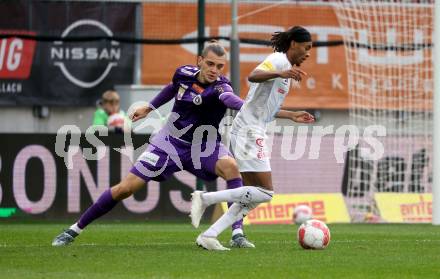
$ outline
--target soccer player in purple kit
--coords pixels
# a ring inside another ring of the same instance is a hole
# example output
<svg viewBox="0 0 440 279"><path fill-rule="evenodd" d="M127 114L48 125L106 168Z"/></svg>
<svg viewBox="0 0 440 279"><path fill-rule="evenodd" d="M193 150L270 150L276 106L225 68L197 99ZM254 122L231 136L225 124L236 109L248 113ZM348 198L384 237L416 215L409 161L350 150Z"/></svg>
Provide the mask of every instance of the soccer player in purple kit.
<svg viewBox="0 0 440 279"><path fill-rule="evenodd" d="M87 225L108 212L120 201L128 197L145 186L149 180L163 181L176 172L186 170L204 180L214 180L219 176L226 180L228 189L242 187L242 180L235 160L221 142L218 128L227 108L239 110L244 102L234 94L228 79L221 75L226 63L226 50L216 42L211 42L204 48L202 55L198 57L198 67L188 65L180 67L176 70L172 82L157 95L148 106L138 108L129 117L134 121L144 118L152 111L174 98L175 102L172 113L163 129L152 138L147 150L140 156L126 177L118 184L105 191L96 202L85 211L77 222L56 237L52 242L52 246L63 246L71 244ZM242 227L242 219L232 225L233 233L230 243L232 247L253 248L253 244L246 239ZM206 244L205 248L215 250L226 249L217 240ZM214 136L210 136L209 128L215 128ZM208 130L207 140L202 136Z"/></svg>

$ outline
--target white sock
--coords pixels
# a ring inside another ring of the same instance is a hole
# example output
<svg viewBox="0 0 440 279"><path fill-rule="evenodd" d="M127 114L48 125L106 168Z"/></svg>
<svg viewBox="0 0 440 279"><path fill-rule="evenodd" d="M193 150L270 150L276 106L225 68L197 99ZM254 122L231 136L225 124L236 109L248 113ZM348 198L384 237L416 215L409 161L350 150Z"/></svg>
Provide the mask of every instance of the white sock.
<svg viewBox="0 0 440 279"><path fill-rule="evenodd" d="M74 224L69 228L79 234L82 232L82 229L79 228L77 224L77 223Z"/></svg>
<svg viewBox="0 0 440 279"><path fill-rule="evenodd" d="M267 202L271 200L274 192L259 187L251 186L244 186L239 188L220 191L203 193L202 198L204 204L208 206L214 204L222 202L240 202L245 204L250 203L260 203Z"/></svg>
<svg viewBox="0 0 440 279"><path fill-rule="evenodd" d="M243 236L244 233L242 229L240 228L236 228L238 229L234 229L232 232L232 236L236 235L237 234L242 234Z"/></svg>
<svg viewBox="0 0 440 279"><path fill-rule="evenodd" d="M203 233L204 236L211 237L216 237L227 228L231 226L235 222L245 217L250 211L259 205L256 203L249 203L244 206L239 203L234 203L214 224ZM237 229L233 231L233 236L237 233L243 233L242 229Z"/></svg>
<svg viewBox="0 0 440 279"><path fill-rule="evenodd" d="M234 203L228 210L228 211L224 214L209 228L203 234L204 236L211 237L216 237L227 228L231 226L234 222L240 219L238 215L241 211L242 210L242 206L238 203Z"/></svg>

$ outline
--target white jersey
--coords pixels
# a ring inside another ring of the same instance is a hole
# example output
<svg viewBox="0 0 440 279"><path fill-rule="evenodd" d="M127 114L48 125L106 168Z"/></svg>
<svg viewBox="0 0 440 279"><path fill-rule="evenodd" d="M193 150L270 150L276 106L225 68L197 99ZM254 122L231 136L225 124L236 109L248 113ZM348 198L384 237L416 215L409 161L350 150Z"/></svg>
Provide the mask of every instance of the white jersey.
<svg viewBox="0 0 440 279"><path fill-rule="evenodd" d="M290 85L290 79L276 78L260 83L251 83L248 95L241 109L238 113L233 122L231 132L235 134L240 134L240 130L243 129L247 130L250 128L255 132L260 134L265 132L268 123L274 120L275 116L280 109L285 98L289 91ZM292 67L286 56L286 54L281 52L275 52L268 56L257 68L266 71L282 71L290 69Z"/></svg>

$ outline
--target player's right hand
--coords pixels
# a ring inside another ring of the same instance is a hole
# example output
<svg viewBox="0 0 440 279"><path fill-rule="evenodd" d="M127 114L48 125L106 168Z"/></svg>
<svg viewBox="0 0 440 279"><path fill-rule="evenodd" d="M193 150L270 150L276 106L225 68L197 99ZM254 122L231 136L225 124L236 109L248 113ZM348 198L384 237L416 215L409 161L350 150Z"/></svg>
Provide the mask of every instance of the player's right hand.
<svg viewBox="0 0 440 279"><path fill-rule="evenodd" d="M302 77L303 76L307 76L307 73L296 67L292 67L291 69L280 72L280 77L283 78L291 78L298 81L301 81Z"/></svg>
<svg viewBox="0 0 440 279"><path fill-rule="evenodd" d="M136 121L145 117L146 117L151 110L152 109L147 106L141 106L143 107L136 108L133 113L130 114L129 117L133 122L137 122Z"/></svg>

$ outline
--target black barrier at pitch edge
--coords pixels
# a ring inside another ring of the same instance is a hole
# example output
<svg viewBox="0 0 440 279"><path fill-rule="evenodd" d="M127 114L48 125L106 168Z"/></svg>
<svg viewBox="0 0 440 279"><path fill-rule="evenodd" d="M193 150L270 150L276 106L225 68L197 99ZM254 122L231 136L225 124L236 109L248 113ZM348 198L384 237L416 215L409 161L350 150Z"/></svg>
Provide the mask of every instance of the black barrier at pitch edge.
<svg viewBox="0 0 440 279"><path fill-rule="evenodd" d="M131 168L131 161L116 150L125 146L123 135L117 135L111 134L106 137L97 137L105 144L99 147L106 149L106 156L98 161L83 159L84 148L94 148L86 139L83 133L80 138L79 151L73 158L73 169L68 169L65 164L64 158L57 156L55 148L56 134L1 134L0 139L0 153L2 165L0 169L0 208L18 208L17 213L9 218L60 220L76 220L100 195L104 191L121 180ZM195 176L185 172L178 172L165 182L151 182L131 198L119 203L111 212L102 218L108 219L125 219L188 220L190 205L190 195L195 188ZM144 135L132 135L133 149L141 147L148 142L148 137ZM205 183L208 190L216 190L216 181ZM66 147L72 149L71 139ZM138 154L133 154L135 160ZM206 215L211 216L209 211Z"/></svg>

